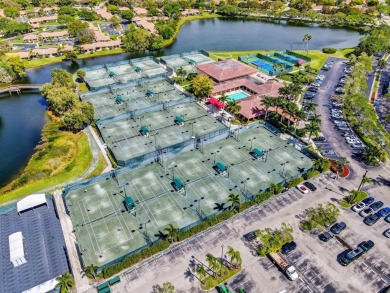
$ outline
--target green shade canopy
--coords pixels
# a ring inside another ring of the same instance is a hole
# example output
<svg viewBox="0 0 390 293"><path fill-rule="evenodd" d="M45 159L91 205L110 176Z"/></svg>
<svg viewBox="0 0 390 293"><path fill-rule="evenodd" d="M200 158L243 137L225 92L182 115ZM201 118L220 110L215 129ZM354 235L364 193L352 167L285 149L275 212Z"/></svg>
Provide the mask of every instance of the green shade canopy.
<svg viewBox="0 0 390 293"><path fill-rule="evenodd" d="M190 64L195 64L197 62L195 60L191 59L189 61Z"/></svg>
<svg viewBox="0 0 390 293"><path fill-rule="evenodd" d="M216 166L220 171L221 172L225 172L227 170L226 166L222 163L221 162L217 162L216 165Z"/></svg>
<svg viewBox="0 0 390 293"><path fill-rule="evenodd" d="M126 198L125 196L124 203L124 204L127 210L131 210L131 209L135 208L135 204L132 198L128 196Z"/></svg>
<svg viewBox="0 0 390 293"><path fill-rule="evenodd" d="M184 184L182 182L179 178L174 178L173 182L177 189L180 190L184 188Z"/></svg>
<svg viewBox="0 0 390 293"><path fill-rule="evenodd" d="M146 92L146 94L151 95L155 94L154 93L154 91L150 89L149 88Z"/></svg>
<svg viewBox="0 0 390 293"><path fill-rule="evenodd" d="M140 128L141 133L144 133L145 134L149 132L149 130L147 126L141 126L141 130Z"/></svg>
<svg viewBox="0 0 390 293"><path fill-rule="evenodd" d="M138 66L135 66L134 69L137 73L138 72L142 70L142 68Z"/></svg>
<svg viewBox="0 0 390 293"><path fill-rule="evenodd" d="M176 116L175 118L175 122L179 123L183 123L184 122L184 118L181 116Z"/></svg>
<svg viewBox="0 0 390 293"><path fill-rule="evenodd" d="M118 103L118 104L123 102L123 100L122 96L118 95L116 98L116 103Z"/></svg>
<svg viewBox="0 0 390 293"><path fill-rule="evenodd" d="M260 157L264 156L264 152L261 151L256 148L255 147L252 151L253 153L259 157Z"/></svg>
<svg viewBox="0 0 390 293"><path fill-rule="evenodd" d="M111 76L111 77L116 75L114 71L109 71L109 76Z"/></svg>

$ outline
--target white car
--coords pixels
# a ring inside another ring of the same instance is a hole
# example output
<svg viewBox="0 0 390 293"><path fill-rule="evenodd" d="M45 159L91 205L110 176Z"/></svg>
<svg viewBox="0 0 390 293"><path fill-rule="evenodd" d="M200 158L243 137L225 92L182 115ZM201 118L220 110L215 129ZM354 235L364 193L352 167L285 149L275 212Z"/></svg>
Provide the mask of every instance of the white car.
<svg viewBox="0 0 390 293"><path fill-rule="evenodd" d="M373 211L373 209L369 207L367 208L366 208L363 210L359 212L359 215L364 218L371 214Z"/></svg>
<svg viewBox="0 0 390 293"><path fill-rule="evenodd" d="M356 212L359 212L363 210L366 206L363 202L360 202L358 203L352 207L352 210Z"/></svg>
<svg viewBox="0 0 390 293"><path fill-rule="evenodd" d="M297 189L303 193L306 194L310 191L309 190L306 186L302 185L297 185Z"/></svg>

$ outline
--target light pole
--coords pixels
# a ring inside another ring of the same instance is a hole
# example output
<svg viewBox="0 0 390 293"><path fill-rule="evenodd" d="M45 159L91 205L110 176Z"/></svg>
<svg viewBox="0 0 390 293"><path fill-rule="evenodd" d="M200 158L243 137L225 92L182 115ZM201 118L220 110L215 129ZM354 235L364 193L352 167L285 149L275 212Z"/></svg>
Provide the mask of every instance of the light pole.
<svg viewBox="0 0 390 293"><path fill-rule="evenodd" d="M221 252L220 267L220 275L219 273L220 277L222 273L222 267L223 253L224 246L222 243L221 248Z"/></svg>
<svg viewBox="0 0 390 293"><path fill-rule="evenodd" d="M220 151L222 148L222 146L218 148L218 150L210 154L213 155L214 155L214 159L213 163L215 164L216 160L216 156Z"/></svg>
<svg viewBox="0 0 390 293"><path fill-rule="evenodd" d="M368 172L368 170L365 170L365 174L364 174L362 179L358 188L358 190L359 192L361 188L364 183L366 176Z"/></svg>
<svg viewBox="0 0 390 293"><path fill-rule="evenodd" d="M172 178L173 181L175 177L174 176L174 171L177 166L178 165L175 165L171 167L172 171L172 176L173 180Z"/></svg>
<svg viewBox="0 0 390 293"><path fill-rule="evenodd" d="M250 152L252 150L253 142L255 139L256 141L256 137L254 137L248 140L248 142L249 140L251 144L250 145Z"/></svg>
<svg viewBox="0 0 390 293"><path fill-rule="evenodd" d="M192 125L192 132L191 133L193 137L194 131L194 124L197 122L195 121L191 123Z"/></svg>
<svg viewBox="0 0 390 293"><path fill-rule="evenodd" d="M245 197L246 195L246 182L250 180L249 176L248 178L244 179L246 180L241 181L241 184L243 184L243 190Z"/></svg>
<svg viewBox="0 0 390 293"><path fill-rule="evenodd" d="M143 223L140 223L139 227L139 231L140 230L144 229L142 228L145 227L145 233L144 231L145 236L147 239L148 242L149 240L149 239L147 231L147 224L151 222L150 218L149 220Z"/></svg>
<svg viewBox="0 0 390 293"><path fill-rule="evenodd" d="M205 197L201 197L201 198L197 200L196 198L194 201L195 204L197 201L198 205L198 213L201 214L200 206L201 202L204 198Z"/></svg>
<svg viewBox="0 0 390 293"><path fill-rule="evenodd" d="M283 165L282 174L283 176L285 168L285 167L287 163L288 165L289 161L285 161L287 162L280 164Z"/></svg>

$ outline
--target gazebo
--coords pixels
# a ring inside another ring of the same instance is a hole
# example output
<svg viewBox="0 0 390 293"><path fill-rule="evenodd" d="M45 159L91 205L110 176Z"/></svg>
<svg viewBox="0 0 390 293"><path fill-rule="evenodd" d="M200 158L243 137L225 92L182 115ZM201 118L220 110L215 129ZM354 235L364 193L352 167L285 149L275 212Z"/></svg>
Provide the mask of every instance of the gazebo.
<svg viewBox="0 0 390 293"><path fill-rule="evenodd" d="M185 121L183 117L181 116L176 116L174 122L179 125L184 125L184 121Z"/></svg>
<svg viewBox="0 0 390 293"><path fill-rule="evenodd" d="M185 187L182 181L178 178L174 178L173 181L173 185L176 191L181 192L185 191L184 190L184 186Z"/></svg>
<svg viewBox="0 0 390 293"><path fill-rule="evenodd" d="M127 211L130 211L135 209L135 205L134 201L131 197L127 196L127 198L126 196L123 202Z"/></svg>
<svg viewBox="0 0 390 293"><path fill-rule="evenodd" d="M115 102L117 103L115 104L122 104L123 103L123 99L122 96L118 95L116 98Z"/></svg>
<svg viewBox="0 0 390 293"><path fill-rule="evenodd" d="M141 126L140 131L140 133L144 136L148 136L149 134L149 130L147 126Z"/></svg>
<svg viewBox="0 0 390 293"><path fill-rule="evenodd" d="M264 152L259 150L260 149L254 148L251 153L252 153L253 157L257 158L255 159L260 159L264 156Z"/></svg>
<svg viewBox="0 0 390 293"><path fill-rule="evenodd" d="M137 66L135 66L134 69L136 72L139 72L143 69L141 67Z"/></svg>
<svg viewBox="0 0 390 293"><path fill-rule="evenodd" d="M154 91L150 89L149 88L146 92L146 95L151 96L155 95L154 94Z"/></svg>
<svg viewBox="0 0 390 293"><path fill-rule="evenodd" d="M109 75L110 77L114 77L116 75L114 71L109 71Z"/></svg>
<svg viewBox="0 0 390 293"><path fill-rule="evenodd" d="M215 166L216 169L219 174L223 174L223 175L227 173L227 168L223 163L219 162L217 162Z"/></svg>

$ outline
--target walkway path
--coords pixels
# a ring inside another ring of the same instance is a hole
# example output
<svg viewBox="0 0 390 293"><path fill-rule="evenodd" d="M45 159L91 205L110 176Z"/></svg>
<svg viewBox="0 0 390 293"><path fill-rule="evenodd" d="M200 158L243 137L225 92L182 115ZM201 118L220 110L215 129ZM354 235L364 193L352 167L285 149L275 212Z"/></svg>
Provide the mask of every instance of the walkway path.
<svg viewBox="0 0 390 293"><path fill-rule="evenodd" d="M88 127L91 135L91 139L93 139L95 143L100 150L107 164L107 166L103 173L110 171L113 169L112 164L108 157L107 153L104 146L96 133L93 129L92 126L90 126Z"/></svg>

